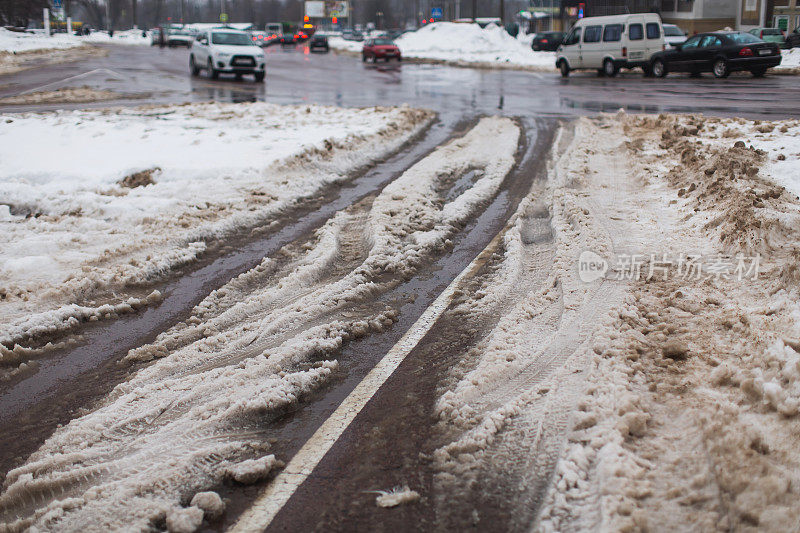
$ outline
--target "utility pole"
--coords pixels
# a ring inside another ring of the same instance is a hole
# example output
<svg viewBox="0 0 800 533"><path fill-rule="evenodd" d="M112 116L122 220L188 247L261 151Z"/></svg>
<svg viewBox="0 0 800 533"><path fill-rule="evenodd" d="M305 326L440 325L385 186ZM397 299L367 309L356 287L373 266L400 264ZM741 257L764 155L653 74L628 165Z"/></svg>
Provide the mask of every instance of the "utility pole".
<svg viewBox="0 0 800 533"><path fill-rule="evenodd" d="M138 29L137 20L137 0L132 0L132 25L134 29Z"/></svg>
<svg viewBox="0 0 800 533"><path fill-rule="evenodd" d="M501 24L501 26L503 25L505 10L505 2L504 0L500 0L500 11L499 16Z"/></svg>
<svg viewBox="0 0 800 533"><path fill-rule="evenodd" d="M472 0L472 21L476 23L477 17L477 0Z"/></svg>

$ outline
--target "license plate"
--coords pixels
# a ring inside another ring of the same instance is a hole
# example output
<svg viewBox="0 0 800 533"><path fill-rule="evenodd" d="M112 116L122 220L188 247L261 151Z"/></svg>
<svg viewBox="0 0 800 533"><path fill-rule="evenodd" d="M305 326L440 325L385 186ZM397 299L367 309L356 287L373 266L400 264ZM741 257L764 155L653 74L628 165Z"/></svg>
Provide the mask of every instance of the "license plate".
<svg viewBox="0 0 800 533"><path fill-rule="evenodd" d="M772 51L768 49L762 49L758 51L759 55L771 55L772 53Z"/></svg>
<svg viewBox="0 0 800 533"><path fill-rule="evenodd" d="M242 59L238 59L234 61L235 66L236 65L250 66L254 63L250 60Z"/></svg>

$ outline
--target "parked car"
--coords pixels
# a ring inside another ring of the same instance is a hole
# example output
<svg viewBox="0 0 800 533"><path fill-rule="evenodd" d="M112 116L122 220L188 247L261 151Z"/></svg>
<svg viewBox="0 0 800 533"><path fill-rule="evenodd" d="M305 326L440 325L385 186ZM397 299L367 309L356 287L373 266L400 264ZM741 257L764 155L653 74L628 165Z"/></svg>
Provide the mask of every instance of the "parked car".
<svg viewBox="0 0 800 533"><path fill-rule="evenodd" d="M758 38L766 42L771 42L778 43L780 46L785 45L786 40L786 36L784 31L778 28L767 28L761 27L752 29L749 32Z"/></svg>
<svg viewBox="0 0 800 533"><path fill-rule="evenodd" d="M633 68L640 67L649 71L652 55L663 50L665 46L661 20L658 14L649 13L580 18L564 39L557 52L556 66L566 78L572 70L583 69L597 69L602 75L615 76L621 68Z"/></svg>
<svg viewBox="0 0 800 533"><path fill-rule="evenodd" d="M686 41L688 33L684 30L677 26L672 24L662 24L662 27L664 35L665 44L669 47L673 48L681 44Z"/></svg>
<svg viewBox="0 0 800 533"><path fill-rule="evenodd" d="M318 51L329 52L329 45L327 36L321 35L314 35L309 42L309 49L311 52Z"/></svg>
<svg viewBox="0 0 800 533"><path fill-rule="evenodd" d="M651 69L655 76L664 77L670 72L688 72L696 75L705 72L711 72L718 78L723 78L735 71L748 71L757 77L763 76L768 68L779 65L782 59L779 47L776 43L766 43L748 32L716 32L699 34L690 38L676 49L672 49L653 55Z"/></svg>
<svg viewBox="0 0 800 533"><path fill-rule="evenodd" d="M565 35L565 32L544 32L542 33L537 33L532 40L531 47L533 51L556 51L561 44Z"/></svg>
<svg viewBox="0 0 800 533"><path fill-rule="evenodd" d="M364 41L364 37L362 33L357 30L353 30L347 29L342 32L342 37L344 40L357 41L359 42Z"/></svg>
<svg viewBox="0 0 800 533"><path fill-rule="evenodd" d="M796 27L786 38L785 43L785 48L791 48L800 46L800 26Z"/></svg>
<svg viewBox="0 0 800 533"><path fill-rule="evenodd" d="M169 30L166 37L167 41L166 43L168 47L184 46L188 48L192 46L195 37L187 31L174 29L173 30Z"/></svg>
<svg viewBox="0 0 800 533"><path fill-rule="evenodd" d="M394 59L402 61L401 52L392 40L376 38L378 39L369 39L365 41L362 50L362 61L366 62L369 60L376 62L379 58L387 61Z"/></svg>
<svg viewBox="0 0 800 533"><path fill-rule="evenodd" d="M234 74L238 80L245 74L252 74L257 82L263 81L265 77L265 56L263 50L253 43L251 36L247 32L230 29L214 29L200 33L192 46L190 57L190 71L193 76L197 76L201 69L206 71L212 79L218 78L220 73L227 73Z"/></svg>

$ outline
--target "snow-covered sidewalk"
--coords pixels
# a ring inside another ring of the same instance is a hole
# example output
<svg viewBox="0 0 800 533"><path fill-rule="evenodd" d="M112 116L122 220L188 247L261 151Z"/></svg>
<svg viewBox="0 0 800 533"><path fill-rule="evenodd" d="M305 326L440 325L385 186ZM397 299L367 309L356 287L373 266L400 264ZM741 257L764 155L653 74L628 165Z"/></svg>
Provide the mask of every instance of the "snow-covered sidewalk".
<svg viewBox="0 0 800 533"><path fill-rule="evenodd" d="M504 67L548 71L555 71L555 54L551 52L534 52L524 38L517 39L508 34L505 30L495 25L490 25L483 29L477 24L440 22L427 25L416 31L403 34L395 42L400 49L404 59L439 62L462 66L503 68ZM340 37L330 37L329 42L332 49L359 54L364 43L344 40Z"/></svg>
<svg viewBox="0 0 800 533"><path fill-rule="evenodd" d="M151 283L180 265L196 260L210 242L253 225L267 223L285 209L327 185L346 180L355 169L390 154L431 120L432 114L407 108L348 109L314 106L282 106L259 104L210 104L1 116L0 138L0 227L0 341L7 345L115 313L114 306L97 307L95 300L125 287Z"/></svg>

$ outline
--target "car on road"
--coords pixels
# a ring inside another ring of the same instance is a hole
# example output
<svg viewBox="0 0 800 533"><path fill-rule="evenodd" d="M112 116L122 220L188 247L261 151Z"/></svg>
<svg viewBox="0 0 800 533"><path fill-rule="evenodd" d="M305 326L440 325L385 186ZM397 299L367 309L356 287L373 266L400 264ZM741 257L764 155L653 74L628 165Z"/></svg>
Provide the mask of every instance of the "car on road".
<svg viewBox="0 0 800 533"><path fill-rule="evenodd" d="M665 44L669 47L676 47L686 41L688 35L686 31L673 24L662 24L662 27L664 35Z"/></svg>
<svg viewBox="0 0 800 533"><path fill-rule="evenodd" d="M325 52L329 52L329 45L327 36L321 35L314 35L309 42L309 49L311 52L320 51Z"/></svg>
<svg viewBox="0 0 800 533"><path fill-rule="evenodd" d="M376 62L380 59L387 61L394 59L402 62L402 56L399 48L392 40L377 38L375 39L369 39L365 41L362 50L362 61L366 62L369 61Z"/></svg>
<svg viewBox="0 0 800 533"><path fill-rule="evenodd" d="M359 42L364 41L364 36L360 31L347 29L342 32L342 37L344 40L355 41Z"/></svg>
<svg viewBox="0 0 800 533"><path fill-rule="evenodd" d="M278 41L281 45L292 45L296 43L295 34L294 32L284 32L279 36Z"/></svg>
<svg viewBox="0 0 800 533"><path fill-rule="evenodd" d="M188 31L184 30L172 29L174 30L169 30L166 36L166 42L167 46L171 47L184 46L188 48L192 46L195 37Z"/></svg>
<svg viewBox="0 0 800 533"><path fill-rule="evenodd" d="M765 42L750 33L742 32L713 32L699 34L691 37L681 46L653 55L650 71L657 77L664 77L670 72L686 72L695 75L705 72L712 72L716 78L724 78L734 71L750 71L754 77L762 77L769 68L779 65L782 58L778 44Z"/></svg>
<svg viewBox="0 0 800 533"><path fill-rule="evenodd" d="M531 43L531 47L533 51L556 51L561 44L565 35L565 32L542 32L535 35Z"/></svg>
<svg viewBox="0 0 800 533"><path fill-rule="evenodd" d="M254 44L263 47L268 45L268 36L266 32L262 31L249 31Z"/></svg>
<svg viewBox="0 0 800 533"><path fill-rule="evenodd" d="M766 42L773 42L779 44L779 46L785 45L786 40L786 36L784 31L778 28L768 28L763 27L759 28L749 29L749 33Z"/></svg>
<svg viewBox="0 0 800 533"><path fill-rule="evenodd" d="M197 76L201 70L205 70L212 79L218 78L221 73L234 74L238 80L245 74L252 74L257 82L262 82L265 77L265 56L263 50L253 42L249 33L232 29L223 29L219 28L202 32L197 37L192 46L190 56L190 71L193 76Z"/></svg>
<svg viewBox="0 0 800 533"><path fill-rule="evenodd" d="M302 43L308 40L309 39L309 35L303 31L296 31L294 35L294 39L296 43Z"/></svg>
<svg viewBox="0 0 800 533"><path fill-rule="evenodd" d="M791 48L800 46L800 26L796 27L786 38L785 43L785 48Z"/></svg>
<svg viewBox="0 0 800 533"><path fill-rule="evenodd" d="M661 20L658 14L652 13L632 14L584 18L578 20L566 36L557 52L556 65L563 77L567 77L572 70L583 69L593 69L609 77L615 76L621 68L635 68L640 67L648 71L652 55L663 50L665 46Z"/></svg>

